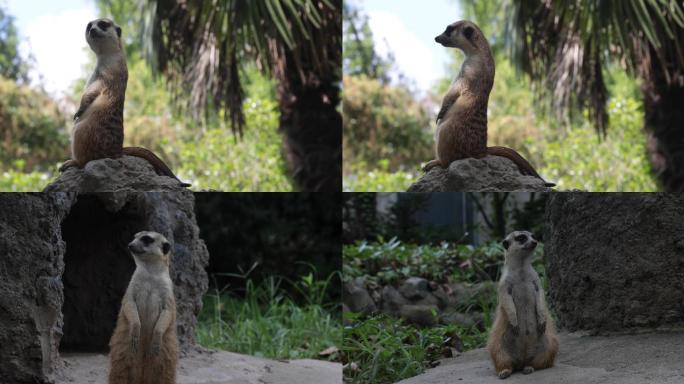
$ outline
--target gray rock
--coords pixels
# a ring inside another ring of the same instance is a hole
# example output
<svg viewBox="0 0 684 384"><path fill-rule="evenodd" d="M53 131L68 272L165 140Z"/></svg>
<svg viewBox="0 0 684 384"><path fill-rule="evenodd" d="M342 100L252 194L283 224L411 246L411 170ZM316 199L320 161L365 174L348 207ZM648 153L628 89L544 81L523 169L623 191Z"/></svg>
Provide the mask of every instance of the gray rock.
<svg viewBox="0 0 684 384"><path fill-rule="evenodd" d="M426 279L417 277L410 277L402 283L398 291L406 298L410 300L415 301L425 298L426 296L430 294L429 287L429 283Z"/></svg>
<svg viewBox="0 0 684 384"><path fill-rule="evenodd" d="M439 311L436 305L406 305L400 308L399 315L400 317L410 323L422 326L435 326L438 322Z"/></svg>
<svg viewBox="0 0 684 384"><path fill-rule="evenodd" d="M45 188L44 192L53 192L64 191L73 192L154 191L175 192L182 189L179 181L169 177L157 175L150 163L139 157L124 156L117 159L102 159L92 161L86 164L84 168L71 167L62 173L50 184Z"/></svg>
<svg viewBox="0 0 684 384"><path fill-rule="evenodd" d="M613 194L573 193L569 194L552 194L547 207L545 222L545 247L546 269L549 281L549 301L559 319L559 325L570 330L619 331L634 327L654 328L684 322L682 271L684 271L684 253L681 246L683 240L684 195L672 194Z"/></svg>
<svg viewBox="0 0 684 384"><path fill-rule="evenodd" d="M481 384L516 383L594 384L670 384L681 383L684 376L684 366L681 362L681 351L684 344L684 333L668 333L664 334L650 334L603 337L589 337L576 334L560 334L560 347L555 366L548 369L536 371L529 375L516 372L504 381L500 380L496 374L486 348L475 349L461 354L455 358L443 359L437 367L417 376L400 381L399 384L451 384L458 383Z"/></svg>
<svg viewBox="0 0 684 384"><path fill-rule="evenodd" d="M398 315L400 310L404 305L408 305L410 302L401 295L397 289L390 285L383 287L381 294L382 311L385 313L396 316Z"/></svg>
<svg viewBox="0 0 684 384"><path fill-rule="evenodd" d="M208 253L199 233L194 213L194 198L191 192L182 189L177 193L139 193L135 192L99 193L0 194L0 205L4 213L0 216L0 331L0 375L4 382L42 382L51 380L62 364L59 351L106 351L123 295L135 265L125 246L137 231L148 229L163 233L173 245L171 272L177 304L178 337L183 351L192 350L197 315L202 305L201 299L207 288L207 277L204 269L208 262Z"/></svg>
<svg viewBox="0 0 684 384"><path fill-rule="evenodd" d="M343 284L343 301L349 311L357 313L366 313L368 314L376 312L377 308L374 302L365 286L365 282L363 278L357 278L351 281L348 281Z"/></svg>
<svg viewBox="0 0 684 384"><path fill-rule="evenodd" d="M439 192L462 191L499 192L510 191L523 191L546 192L553 190L545 186L545 182L533 176L523 176L515 164L507 158L496 156L488 156L481 159L469 158L455 161L446 169L435 167L408 188L408 192Z"/></svg>

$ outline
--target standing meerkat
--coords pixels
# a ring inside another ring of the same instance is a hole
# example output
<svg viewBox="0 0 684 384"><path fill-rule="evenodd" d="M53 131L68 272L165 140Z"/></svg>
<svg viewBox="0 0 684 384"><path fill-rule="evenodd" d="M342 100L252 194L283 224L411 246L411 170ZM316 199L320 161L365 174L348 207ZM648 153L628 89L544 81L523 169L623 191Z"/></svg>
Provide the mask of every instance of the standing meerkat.
<svg viewBox="0 0 684 384"><path fill-rule="evenodd" d="M151 151L140 147L123 147L124 132L123 121L123 113L128 74L125 54L121 40L122 29L111 20L103 18L88 22L86 30L86 41L97 57L97 66L88 81L78 109L74 116L75 124L72 133L72 159L65 162L60 168L60 172L74 166L82 169L89 161L105 158L118 158L124 155L139 157L148 161L154 168L157 174L178 179L164 162ZM184 187L190 185L181 182Z"/></svg>
<svg viewBox="0 0 684 384"><path fill-rule="evenodd" d="M176 382L176 369L178 358L178 344L176 332L176 308L172 282L169 275L169 267L171 246L164 236L155 232L139 232L128 246L136 264L136 268L123 298L115 329L110 341L110 367L109 384L172 384Z"/></svg>
<svg viewBox="0 0 684 384"><path fill-rule="evenodd" d="M522 370L524 374L530 374L536 370L552 367L559 345L553 321L546 306L544 292L538 275L531 265L531 258L537 243L528 231L515 231L507 236L503 243L505 250L505 260L503 273L498 284L498 303L495 320L490 333L487 347L499 378L504 379L511 375L514 370Z"/></svg>
<svg viewBox="0 0 684 384"><path fill-rule="evenodd" d="M458 21L448 26L445 32L435 38L436 42L446 47L462 49L466 57L459 72L444 98L442 106L437 117L437 129L435 133L435 145L436 159L428 162L423 168L426 172L437 166L446 168L454 161L467 158L482 158L488 155L505 157L513 161L523 175L529 175L544 180L524 158L514 150L506 147L487 147L487 116L488 98L494 83L495 65L489 43L479 28L471 21ZM555 184L544 181L546 186L554 186Z"/></svg>

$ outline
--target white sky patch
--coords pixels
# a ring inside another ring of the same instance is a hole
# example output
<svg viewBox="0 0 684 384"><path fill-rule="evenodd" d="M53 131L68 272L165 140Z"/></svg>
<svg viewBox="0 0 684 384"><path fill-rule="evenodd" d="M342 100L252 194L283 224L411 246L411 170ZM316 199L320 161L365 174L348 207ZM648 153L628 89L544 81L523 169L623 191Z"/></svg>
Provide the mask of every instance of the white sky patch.
<svg viewBox="0 0 684 384"><path fill-rule="evenodd" d="M55 14L37 16L28 23L22 34L25 40L22 44L22 52L30 52L36 59L35 69L30 73L33 83L38 83L41 77L46 90L56 96L63 96L73 81L82 76L83 67L88 61L88 50L85 38L85 27L88 21L98 18L93 9L75 9L71 10L65 10Z"/></svg>
<svg viewBox="0 0 684 384"><path fill-rule="evenodd" d="M423 91L428 90L440 76L442 70L434 70L435 60L431 50L418 36L408 29L400 18L390 13L379 11L371 11L368 15L376 49L381 56L386 57L389 50L394 56L398 67L404 76L415 81L416 86Z"/></svg>

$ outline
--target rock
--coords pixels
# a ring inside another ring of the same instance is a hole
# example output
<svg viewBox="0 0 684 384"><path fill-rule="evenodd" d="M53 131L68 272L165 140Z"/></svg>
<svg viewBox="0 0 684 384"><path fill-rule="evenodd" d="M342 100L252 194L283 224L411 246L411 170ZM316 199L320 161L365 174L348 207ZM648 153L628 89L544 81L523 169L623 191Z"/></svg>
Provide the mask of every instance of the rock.
<svg viewBox="0 0 684 384"><path fill-rule="evenodd" d="M426 279L417 277L410 277L402 283L398 291L406 298L413 301L419 300L424 298L430 294L428 281Z"/></svg>
<svg viewBox="0 0 684 384"><path fill-rule="evenodd" d="M45 188L44 192L54 192L61 191L76 192L147 191L153 191L176 192L184 189L178 180L165 176L161 176L156 174L151 164L142 158L129 156L124 156L117 159L102 159L92 161L86 164L84 168L71 167L62 173L50 184Z"/></svg>
<svg viewBox="0 0 684 384"><path fill-rule="evenodd" d="M404 305L399 312L399 316L410 323L425 327L437 325L438 321L439 309L434 305Z"/></svg>
<svg viewBox="0 0 684 384"><path fill-rule="evenodd" d="M444 294L440 293L444 290L435 291L435 293L441 301L446 299L447 307L457 309L463 310L473 303L476 303L486 299L496 294L496 282L482 282L480 283L471 284L459 283L449 283L444 285L445 289Z"/></svg>
<svg viewBox="0 0 684 384"><path fill-rule="evenodd" d="M589 337L576 334L560 334L560 349L554 367L547 369L536 371L529 375L516 372L504 382L509 383L605 384L680 383L684 373L684 367L681 363L681 347L684 343L684 333L668 333L599 337ZM398 384L452 384L457 383L480 384L497 384L503 382L497 377L488 353L483 347L463 353L455 358L443 359L437 367L417 376L400 381Z"/></svg>
<svg viewBox="0 0 684 384"><path fill-rule="evenodd" d="M444 313L440 315L439 322L443 324L455 324L461 326L465 328L469 328L475 326L480 330L484 330L484 318L482 314L478 312L472 313L472 314L455 311L450 311Z"/></svg>
<svg viewBox="0 0 684 384"><path fill-rule="evenodd" d="M596 332L620 332L633 327L663 327L684 322L682 271L684 271L684 259L680 244L684 237L682 226L684 215L684 195L672 194L622 194L565 193L551 195L547 207L544 227L546 270L549 282L548 296L552 308L558 316L560 326L572 330L590 330Z"/></svg>
<svg viewBox="0 0 684 384"><path fill-rule="evenodd" d="M0 314L0 375L4 382L42 382L51 380L61 365L60 351L106 351L123 295L134 269L134 264L126 246L136 232L147 229L163 233L173 245L171 272L177 304L177 322L179 339L183 352L193 349L196 318L202 304L202 297L207 288L207 277L204 269L208 262L208 253L199 233L194 214L194 197L190 191L183 189L177 193L137 193L126 189L115 193L100 193L0 194L0 206L4 207L0 220Z"/></svg>
<svg viewBox="0 0 684 384"><path fill-rule="evenodd" d="M507 158L496 156L488 156L481 159L469 158L455 161L446 169L435 167L408 188L408 192L440 192L463 191L500 192L511 191L547 192L553 190L545 186L544 181L532 176L523 176L515 164Z"/></svg>
<svg viewBox="0 0 684 384"><path fill-rule="evenodd" d="M369 293L365 287L365 280L361 277L345 282L343 286L343 301L349 311L357 313L364 313L368 314L376 312L377 308Z"/></svg>
<svg viewBox="0 0 684 384"><path fill-rule="evenodd" d="M395 316L398 316L400 310L404 305L408 305L410 302L401 295L397 289L390 285L383 287L381 294L382 312Z"/></svg>

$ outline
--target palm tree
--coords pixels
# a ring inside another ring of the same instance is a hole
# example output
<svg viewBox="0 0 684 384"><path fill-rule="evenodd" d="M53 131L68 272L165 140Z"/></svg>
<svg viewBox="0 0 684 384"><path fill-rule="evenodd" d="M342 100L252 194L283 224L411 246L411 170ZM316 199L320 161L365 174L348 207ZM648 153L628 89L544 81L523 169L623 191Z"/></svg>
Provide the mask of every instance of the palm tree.
<svg viewBox="0 0 684 384"><path fill-rule="evenodd" d="M645 128L649 135L647 147L653 168L666 191L684 191L684 47L684 10L681 0L581 0L559 1L537 0L512 0L512 15L508 42L514 53L514 61L535 80L543 83L547 94L553 97L553 105L561 111L569 112L587 109L599 133L604 135L609 124L606 111L607 91L603 76L604 71L608 65L619 65L641 78L645 110Z"/></svg>
<svg viewBox="0 0 684 384"><path fill-rule="evenodd" d="M241 135L245 121L242 106L244 96L241 81L241 69L247 63L255 63L259 69L277 79L280 114L280 129L284 137L283 153L299 189L307 191L341 191L341 146L342 120L338 109L341 78L341 0L224 0L208 1L148 0L143 13L143 29L147 56L152 66L180 87L175 87L177 95L188 95L180 98L187 100L191 111L198 118L212 110L225 110L236 135Z"/></svg>

